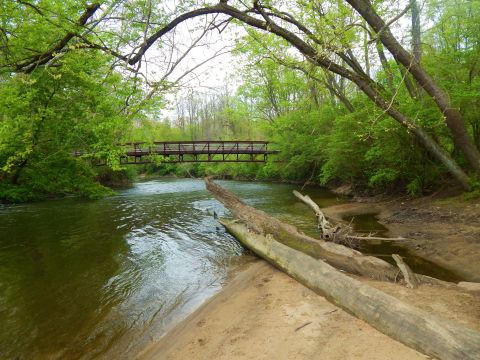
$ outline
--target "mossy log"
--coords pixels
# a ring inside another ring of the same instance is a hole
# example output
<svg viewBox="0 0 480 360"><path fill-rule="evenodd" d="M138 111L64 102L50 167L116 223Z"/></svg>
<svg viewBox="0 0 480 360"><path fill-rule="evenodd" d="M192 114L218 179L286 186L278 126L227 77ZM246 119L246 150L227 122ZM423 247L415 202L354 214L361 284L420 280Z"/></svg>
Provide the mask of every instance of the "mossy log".
<svg viewBox="0 0 480 360"><path fill-rule="evenodd" d="M240 241L243 245L288 274L306 286L318 293L325 296L334 303L361 319L365 321L378 330L412 348L430 356L443 360L455 360L459 359L468 360L480 359L480 333L446 319L440 318L399 300L383 292L350 277L342 273L325 262L314 258L281 243L277 241L270 235L265 236L251 231L243 224L233 221L221 221L228 231Z"/></svg>
<svg viewBox="0 0 480 360"><path fill-rule="evenodd" d="M282 222L275 218L270 216L264 212L247 205L236 196L215 183L211 178L206 178L205 181L207 188L224 206L230 210L234 216L247 224L252 229L256 232L262 234L270 234L280 242L288 246L311 256L317 259L321 259L333 266L351 273L363 275L374 279L394 281L398 278L399 270L395 267L383 260L370 256L364 255L360 252L336 243L328 242L310 237L298 231L296 227Z"/></svg>

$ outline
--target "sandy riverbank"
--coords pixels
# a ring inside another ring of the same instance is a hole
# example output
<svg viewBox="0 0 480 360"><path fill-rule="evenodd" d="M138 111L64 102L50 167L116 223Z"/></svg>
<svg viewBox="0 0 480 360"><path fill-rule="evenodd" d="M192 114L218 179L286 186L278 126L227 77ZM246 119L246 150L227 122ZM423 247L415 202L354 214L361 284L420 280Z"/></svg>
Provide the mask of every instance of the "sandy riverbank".
<svg viewBox="0 0 480 360"><path fill-rule="evenodd" d="M350 315L263 261L258 260L236 276L224 290L179 324L159 341L151 344L138 355L138 360L211 359L369 359L405 359L412 360L429 358L376 331L366 323ZM446 316L474 328L480 328L480 316L479 295L444 290L425 285L414 291L392 284L370 282L370 284L423 308Z"/></svg>
<svg viewBox="0 0 480 360"><path fill-rule="evenodd" d="M466 201L459 196L451 198L435 198L403 199L397 198L377 201L367 198L359 202L353 202L329 207L324 209L326 215L338 221L344 217L365 214L377 214L378 221L388 228L391 237L399 236L407 238L407 241L395 244L408 248L411 253L433 262L452 272L467 281L480 282L480 199Z"/></svg>
<svg viewBox="0 0 480 360"><path fill-rule="evenodd" d="M256 260L243 271L239 272L221 292L207 302L158 341L152 343L137 356L138 360L191 359L344 359L426 359L427 357L384 335L367 324L345 312L262 260ZM333 218L339 219L344 216L366 213L376 213L381 222L389 228L391 235L407 236L410 240L404 244L412 251L432 259L475 282L480 275L479 262L480 205L478 201L468 203L444 202L428 199L400 202L352 203L335 206L325 209L326 213ZM480 332L480 292L467 292L459 288L448 288L424 285L412 290L400 285L363 279L361 281L436 315L454 320Z"/></svg>

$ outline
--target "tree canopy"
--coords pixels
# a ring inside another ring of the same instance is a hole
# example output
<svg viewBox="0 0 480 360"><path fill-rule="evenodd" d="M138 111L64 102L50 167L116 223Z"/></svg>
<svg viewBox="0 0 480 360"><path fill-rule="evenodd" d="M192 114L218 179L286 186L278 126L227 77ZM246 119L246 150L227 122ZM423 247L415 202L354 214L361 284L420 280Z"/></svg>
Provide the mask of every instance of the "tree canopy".
<svg viewBox="0 0 480 360"><path fill-rule="evenodd" d="M0 198L18 201L33 198L38 194L80 193L96 197L107 190L96 183L104 172L119 172L120 143L133 140L268 138L278 144L284 164L269 163L259 168L251 166L193 166L198 174L211 172L258 177L323 182L341 181L379 189L398 187L415 194L437 187L452 178L466 190L475 189L480 174L479 65L479 39L480 7L474 1L458 0L417 2L352 0L340 1L201 1L113 0L100 3L44 0L31 1L7 0L0 5ZM233 53L238 63L239 87L218 89L214 92L184 91L186 78L210 59L230 50L208 50L207 43L227 29L236 29ZM159 112L167 103L167 93L180 90L176 98L174 116L168 119ZM206 49L204 59L188 68L180 68L197 48ZM176 30L188 23L188 41L183 44ZM92 157L105 159L110 171L93 166ZM72 158L76 149L91 154L89 158Z"/></svg>

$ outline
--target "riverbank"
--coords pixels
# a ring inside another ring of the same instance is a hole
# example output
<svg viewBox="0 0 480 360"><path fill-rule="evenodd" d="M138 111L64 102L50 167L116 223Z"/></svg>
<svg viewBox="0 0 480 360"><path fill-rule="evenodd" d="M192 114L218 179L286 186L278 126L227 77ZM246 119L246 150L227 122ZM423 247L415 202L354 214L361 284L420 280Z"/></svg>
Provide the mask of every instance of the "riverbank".
<svg viewBox="0 0 480 360"><path fill-rule="evenodd" d="M159 341L151 344L138 355L139 360L167 359L260 359L264 358L293 359L426 359L424 356L380 333L367 324L343 311L263 261L259 260L235 277L231 283L216 296L179 324ZM333 218L337 219L364 214L375 214L393 236L404 236L410 239L403 244L414 254L423 256L448 268L467 280L474 281L480 274L479 228L480 210L480 201L464 201L459 198L402 200L392 200L371 201L372 199L326 207L325 212ZM480 330L480 292L468 292L460 288L447 288L427 285L411 290L399 285L369 280L361 278L360 280L387 293L433 314L459 322L473 329Z"/></svg>
<svg viewBox="0 0 480 360"><path fill-rule="evenodd" d="M218 359L372 359L425 359L425 356L382 334L364 322L350 315L262 260L258 260L236 276L221 292L184 320L157 342L151 344L137 356L137 360ZM424 285L414 291L397 285L368 280L369 284L426 310L462 323L472 328L480 329L480 295Z"/></svg>
<svg viewBox="0 0 480 360"><path fill-rule="evenodd" d="M387 199L361 198L354 202L324 208L326 215L338 221L348 217L367 214L375 214L378 221L386 227L391 237L404 237L408 239L403 242L396 242L395 245L405 247L411 254L428 260L452 272L462 279L467 281L480 282L480 199L467 200L460 196L455 197L426 197L415 199L398 198Z"/></svg>

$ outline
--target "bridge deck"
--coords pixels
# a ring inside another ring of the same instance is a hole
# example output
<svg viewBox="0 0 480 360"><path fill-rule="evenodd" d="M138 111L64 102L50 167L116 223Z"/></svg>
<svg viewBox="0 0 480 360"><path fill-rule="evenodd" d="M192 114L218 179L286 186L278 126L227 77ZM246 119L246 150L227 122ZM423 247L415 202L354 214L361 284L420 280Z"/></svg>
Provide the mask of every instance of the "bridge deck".
<svg viewBox="0 0 480 360"><path fill-rule="evenodd" d="M160 161L166 163L189 162L266 162L268 154L275 154L279 152L275 150L268 150L268 141L179 141L177 142L159 142L149 143L137 142L125 144L125 156L121 158L123 164L132 164L149 163L155 161L155 155L165 157Z"/></svg>

